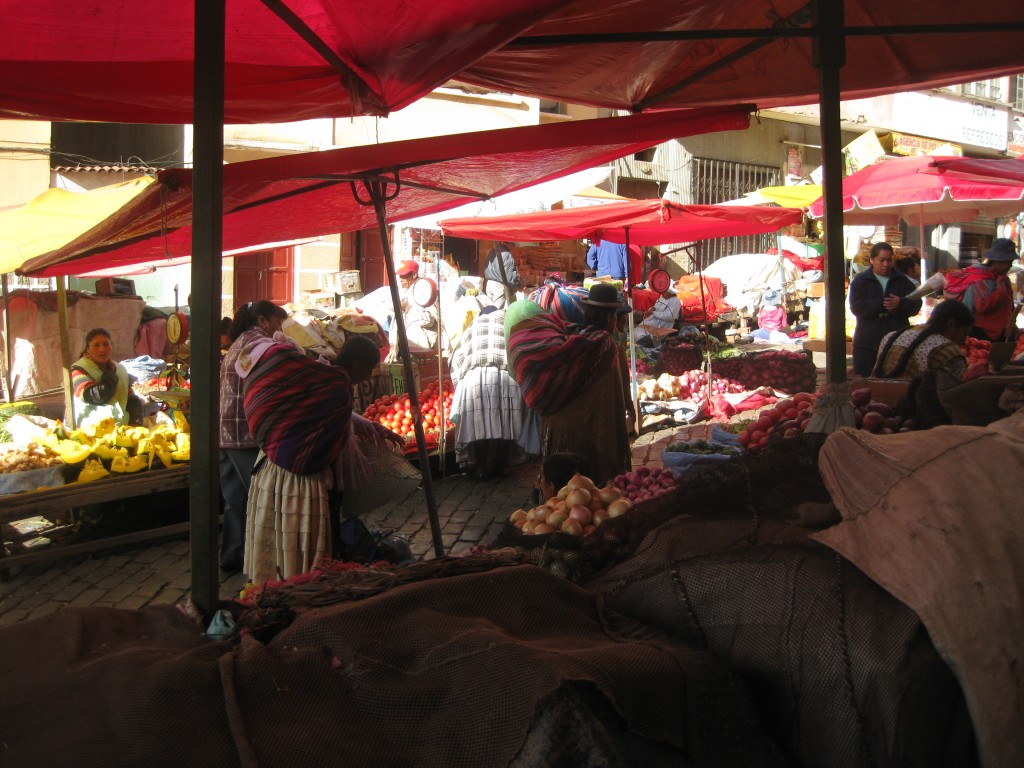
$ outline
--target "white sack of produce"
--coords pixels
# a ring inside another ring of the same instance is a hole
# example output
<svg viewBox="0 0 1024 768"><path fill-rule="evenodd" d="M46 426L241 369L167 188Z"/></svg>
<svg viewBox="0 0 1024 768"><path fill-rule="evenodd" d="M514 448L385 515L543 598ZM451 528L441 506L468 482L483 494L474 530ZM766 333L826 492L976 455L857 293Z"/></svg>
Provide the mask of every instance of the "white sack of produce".
<svg viewBox="0 0 1024 768"><path fill-rule="evenodd" d="M780 269L780 260L777 255L763 254L734 254L719 259L704 269L703 274L707 277L720 278L725 288L725 298L728 303L742 313L749 315L755 315L761 307L764 292L769 288L781 288ZM801 271L788 260L783 260L783 268L785 282L790 283L801 277Z"/></svg>
<svg viewBox="0 0 1024 768"><path fill-rule="evenodd" d="M964 691L978 739L981 762L987 768L1016 768L1024 764L1024 648L1024 620L1020 608L1024 594L1024 561L1020 556L1024 533L1024 510L1020 479L1024 474L1024 410L984 427L944 426L922 431L881 436L844 427L828 437L818 457L821 475L845 521L813 536L842 555L920 616L937 648L957 676Z"/></svg>

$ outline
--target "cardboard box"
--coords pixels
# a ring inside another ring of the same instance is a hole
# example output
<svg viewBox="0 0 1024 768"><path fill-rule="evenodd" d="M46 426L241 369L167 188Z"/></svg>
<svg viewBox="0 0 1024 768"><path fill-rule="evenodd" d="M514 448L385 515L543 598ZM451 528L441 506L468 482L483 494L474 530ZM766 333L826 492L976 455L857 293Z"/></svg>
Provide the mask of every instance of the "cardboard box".
<svg viewBox="0 0 1024 768"><path fill-rule="evenodd" d="M135 290L134 281L129 279L112 277L97 279L95 291L96 295L121 296L136 296Z"/></svg>
<svg viewBox="0 0 1024 768"><path fill-rule="evenodd" d="M806 295L811 298L823 298L825 294L825 282L816 282L814 283L808 283L806 291Z"/></svg>
<svg viewBox="0 0 1024 768"><path fill-rule="evenodd" d="M358 270L346 270L327 275L325 281L325 290L342 295L361 292L360 274Z"/></svg>
<svg viewBox="0 0 1024 768"><path fill-rule="evenodd" d="M910 384L910 380L874 378L855 378L850 381L851 391L866 387L871 389L872 400L883 403L892 407L896 407L900 400L906 393Z"/></svg>
<svg viewBox="0 0 1024 768"><path fill-rule="evenodd" d="M332 310L336 308L336 298L335 294L331 292L303 291L303 303L309 307L313 307L325 310Z"/></svg>

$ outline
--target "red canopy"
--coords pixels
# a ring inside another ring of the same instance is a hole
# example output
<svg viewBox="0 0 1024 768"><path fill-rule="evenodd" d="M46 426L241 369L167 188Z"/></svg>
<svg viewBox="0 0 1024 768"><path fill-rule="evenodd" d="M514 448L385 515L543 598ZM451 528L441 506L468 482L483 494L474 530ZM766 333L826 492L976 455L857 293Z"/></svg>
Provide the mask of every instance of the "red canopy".
<svg viewBox="0 0 1024 768"><path fill-rule="evenodd" d="M843 207L845 224L896 225L900 219L911 225L968 222L982 215L990 217L1014 215L1024 209L1024 174L1017 180L1013 179L1013 169L1024 164L1016 160L972 160L950 157L919 156L892 159L866 167L843 179ZM823 216L823 198L810 205L809 214L814 217ZM997 172L990 176L982 175L987 171Z"/></svg>
<svg viewBox="0 0 1024 768"><path fill-rule="evenodd" d="M815 3L804 0L718 0L702 2L652 2L648 0L576 0L565 5L509 43L466 67L457 78L471 84L568 102L635 110L756 100L760 108L818 102L820 81L813 60L811 31ZM846 50L841 83L844 98L858 98L1012 74L1024 70L1024 47L1018 44L1024 18L1024 4L990 0L965 3L928 0L845 0ZM771 32L788 38L771 38Z"/></svg>
<svg viewBox="0 0 1024 768"><path fill-rule="evenodd" d="M398 179L400 191L385 207L389 222L443 211L472 200L501 194L599 164L680 136L747 127L750 107L732 107L658 112L642 115L481 132L278 157L228 165L223 168L224 211L223 246L224 252L255 244L377 227L374 209L354 199L359 187L346 182L372 178ZM65 247L26 262L18 272L37 275L67 275L191 254L192 174L188 169L160 171L159 181L115 214Z"/></svg>
<svg viewBox="0 0 1024 768"><path fill-rule="evenodd" d="M516 215L441 220L440 225L446 235L481 239L525 241L546 241L591 238L599 238L618 243L626 243L626 229L630 244L654 246L669 243L690 242L707 238L756 234L775 230L802 220L802 211L798 209L758 206L683 205L666 200L650 199Z"/></svg>
<svg viewBox="0 0 1024 768"><path fill-rule="evenodd" d="M561 3L550 0L504 0L500 4L459 0L384 0L338 3L331 0L289 0L288 4L248 0L232 0L226 4L224 123L253 123L300 120L318 117L381 114L406 106L448 80L461 67L497 47ZM190 0L106 0L85 5L58 0L0 0L0 16L4 21L4 43L0 51L0 117L139 123L192 123L193 116L194 3Z"/></svg>
<svg viewBox="0 0 1024 768"><path fill-rule="evenodd" d="M701 0L674 3L645 0L505 0L499 3L462 0L380 0L342 3L329 0L291 0L287 3L234 0L227 4L225 123L243 123L387 113L410 103L452 78L480 86L571 102L637 110L753 101L762 106L816 102L820 83L812 61L812 3L802 0ZM106 0L77 8L61 0L0 0L0 18L4 18L4 44L0 50L0 117L150 123L192 122L193 57L193 3L186 0ZM846 56L841 85L846 98L994 77L1024 70L1024 46L1019 45L1024 4L993 0L936 3L932 0L845 0Z"/></svg>

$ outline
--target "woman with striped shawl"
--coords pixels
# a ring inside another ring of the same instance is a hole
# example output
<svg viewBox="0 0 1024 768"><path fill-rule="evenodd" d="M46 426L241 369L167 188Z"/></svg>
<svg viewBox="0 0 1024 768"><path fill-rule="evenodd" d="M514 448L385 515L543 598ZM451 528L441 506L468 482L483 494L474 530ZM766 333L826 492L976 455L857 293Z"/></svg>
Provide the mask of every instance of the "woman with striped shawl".
<svg viewBox="0 0 1024 768"><path fill-rule="evenodd" d="M456 424L455 434L456 456L460 466L468 467L472 479L487 480L504 476L506 467L518 460L520 452L517 444L524 415L524 405L519 386L509 374L504 330L505 310L488 307L479 315L463 335L449 362L450 371L456 386L453 402L452 419Z"/></svg>
<svg viewBox="0 0 1024 768"><path fill-rule="evenodd" d="M509 360L527 405L541 415L541 447L544 456L565 452L579 454L590 467L593 481L600 483L630 469L628 376L623 355L613 339L619 315L631 311L611 284L598 284L592 287L585 303L585 326L573 325L529 302L518 302L512 306L506 319Z"/></svg>
<svg viewBox="0 0 1024 768"><path fill-rule="evenodd" d="M288 342L262 336L247 346L236 359L236 370L244 382L243 399L247 423L260 448L249 493L243 570L254 584L287 577L310 570L318 558L332 555L328 490L339 487L334 466L349 436L353 412L353 385L369 378L380 359L378 347L366 337L348 339L332 366L313 361Z"/></svg>

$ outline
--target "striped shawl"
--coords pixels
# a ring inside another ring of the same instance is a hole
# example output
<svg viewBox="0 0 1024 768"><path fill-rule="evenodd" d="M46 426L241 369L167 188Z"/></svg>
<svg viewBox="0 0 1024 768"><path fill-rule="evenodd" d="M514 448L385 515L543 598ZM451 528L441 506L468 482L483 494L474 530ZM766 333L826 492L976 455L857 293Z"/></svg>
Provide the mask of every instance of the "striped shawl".
<svg viewBox="0 0 1024 768"><path fill-rule="evenodd" d="M520 321L512 327L508 341L509 361L515 379L520 386L525 401L530 408L543 416L558 412L611 368L622 364L613 338L607 331L591 328L580 329L553 314L536 314Z"/></svg>
<svg viewBox="0 0 1024 768"><path fill-rule="evenodd" d="M274 343L262 354L244 379L244 408L249 427L259 446L274 464L293 473L303 475L319 472L331 465L339 454L348 433L353 404L353 392L349 377L344 370L312 361L288 344Z"/></svg>

